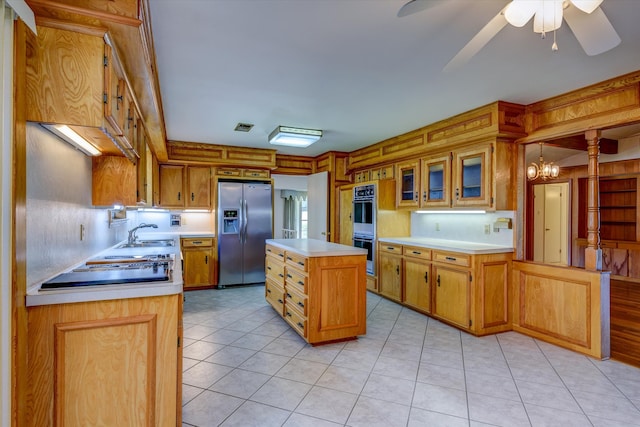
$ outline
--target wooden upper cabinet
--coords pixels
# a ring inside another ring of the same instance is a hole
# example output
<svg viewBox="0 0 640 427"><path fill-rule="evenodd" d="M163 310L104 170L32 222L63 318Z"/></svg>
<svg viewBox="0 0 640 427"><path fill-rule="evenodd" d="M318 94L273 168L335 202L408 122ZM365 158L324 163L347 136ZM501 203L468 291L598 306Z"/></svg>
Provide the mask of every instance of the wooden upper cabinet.
<svg viewBox="0 0 640 427"><path fill-rule="evenodd" d="M451 204L451 154L432 158L423 159L421 175L422 179L421 198L420 203L422 207L449 207Z"/></svg>
<svg viewBox="0 0 640 427"><path fill-rule="evenodd" d="M420 160L415 160L409 162L398 164L396 168L396 181L397 189L396 193L397 207L419 207L420 202L419 198L420 172Z"/></svg>
<svg viewBox="0 0 640 427"><path fill-rule="evenodd" d="M492 194L492 178L491 174L492 162L492 145L488 145L483 148L464 151L460 151L454 152L453 178L454 186L454 193L452 204L455 207L478 206L490 207L493 205Z"/></svg>
<svg viewBox="0 0 640 427"><path fill-rule="evenodd" d="M133 118L137 113L133 96L114 49L108 42L109 36L102 30L89 27L78 27L76 31L39 25L37 36L29 32L27 39L26 78L26 120L36 122L68 125L104 154L128 157L131 161L135 161L136 154L131 141L134 136L130 126L136 126ZM128 107L132 113L127 114Z"/></svg>
<svg viewBox="0 0 640 427"><path fill-rule="evenodd" d="M211 167L188 166L187 169L187 195L186 206L192 208L211 208Z"/></svg>
<svg viewBox="0 0 640 427"><path fill-rule="evenodd" d="M160 197L159 204L164 207L185 207L184 190L184 170L185 166L179 165L163 165L165 164L159 166L159 175Z"/></svg>
<svg viewBox="0 0 640 427"><path fill-rule="evenodd" d="M116 204L127 206L131 206L136 204L136 166L124 157L118 156L103 156L92 157L92 204L96 206L111 206Z"/></svg>
<svg viewBox="0 0 640 427"><path fill-rule="evenodd" d="M159 177L160 197L159 204L164 207L193 208L197 208L210 209L212 197L211 190L211 167L195 166L173 165L163 164L159 166Z"/></svg>

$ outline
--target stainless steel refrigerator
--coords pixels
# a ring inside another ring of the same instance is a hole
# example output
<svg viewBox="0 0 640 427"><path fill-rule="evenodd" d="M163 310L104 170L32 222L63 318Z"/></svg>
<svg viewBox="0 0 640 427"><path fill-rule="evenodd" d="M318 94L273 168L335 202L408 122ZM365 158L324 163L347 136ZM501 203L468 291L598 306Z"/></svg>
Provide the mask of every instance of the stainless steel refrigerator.
<svg viewBox="0 0 640 427"><path fill-rule="evenodd" d="M218 235L219 287L264 282L265 278L265 240L272 238L272 184L258 183L230 182L218 182L218 198L217 208L218 222Z"/></svg>

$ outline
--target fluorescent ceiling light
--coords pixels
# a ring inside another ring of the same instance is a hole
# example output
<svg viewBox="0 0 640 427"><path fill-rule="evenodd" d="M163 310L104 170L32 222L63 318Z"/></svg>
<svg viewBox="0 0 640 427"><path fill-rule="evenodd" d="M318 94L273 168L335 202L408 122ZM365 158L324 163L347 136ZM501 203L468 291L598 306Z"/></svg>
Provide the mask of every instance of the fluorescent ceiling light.
<svg viewBox="0 0 640 427"><path fill-rule="evenodd" d="M102 153L86 140L66 125L41 124L47 129L65 141L89 156L97 156Z"/></svg>
<svg viewBox="0 0 640 427"><path fill-rule="evenodd" d="M322 130L317 130L282 126L278 126L269 136L269 143L275 145L281 145L297 147L307 147L319 140L322 136Z"/></svg>

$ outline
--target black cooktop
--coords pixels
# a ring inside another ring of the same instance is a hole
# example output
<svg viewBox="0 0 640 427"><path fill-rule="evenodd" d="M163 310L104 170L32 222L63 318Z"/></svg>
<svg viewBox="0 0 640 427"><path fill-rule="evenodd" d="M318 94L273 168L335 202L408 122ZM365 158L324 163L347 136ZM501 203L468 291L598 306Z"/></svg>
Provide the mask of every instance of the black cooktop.
<svg viewBox="0 0 640 427"><path fill-rule="evenodd" d="M80 268L70 272L61 274L50 280L42 284L41 290L51 290L65 288L72 288L86 286L105 285L167 281L170 279L170 270L167 263L155 263L135 268Z"/></svg>

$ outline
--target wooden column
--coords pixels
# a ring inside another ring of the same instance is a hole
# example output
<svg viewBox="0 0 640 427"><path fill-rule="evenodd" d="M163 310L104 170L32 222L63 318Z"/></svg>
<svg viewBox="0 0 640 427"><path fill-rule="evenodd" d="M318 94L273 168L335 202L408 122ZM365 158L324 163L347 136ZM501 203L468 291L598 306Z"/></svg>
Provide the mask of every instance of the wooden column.
<svg viewBox="0 0 640 427"><path fill-rule="evenodd" d="M600 247L600 213L599 204L599 142L601 131L597 130L590 130L585 133L588 149L588 173L587 196L587 247L585 250L585 269L592 271L602 271L602 251Z"/></svg>

